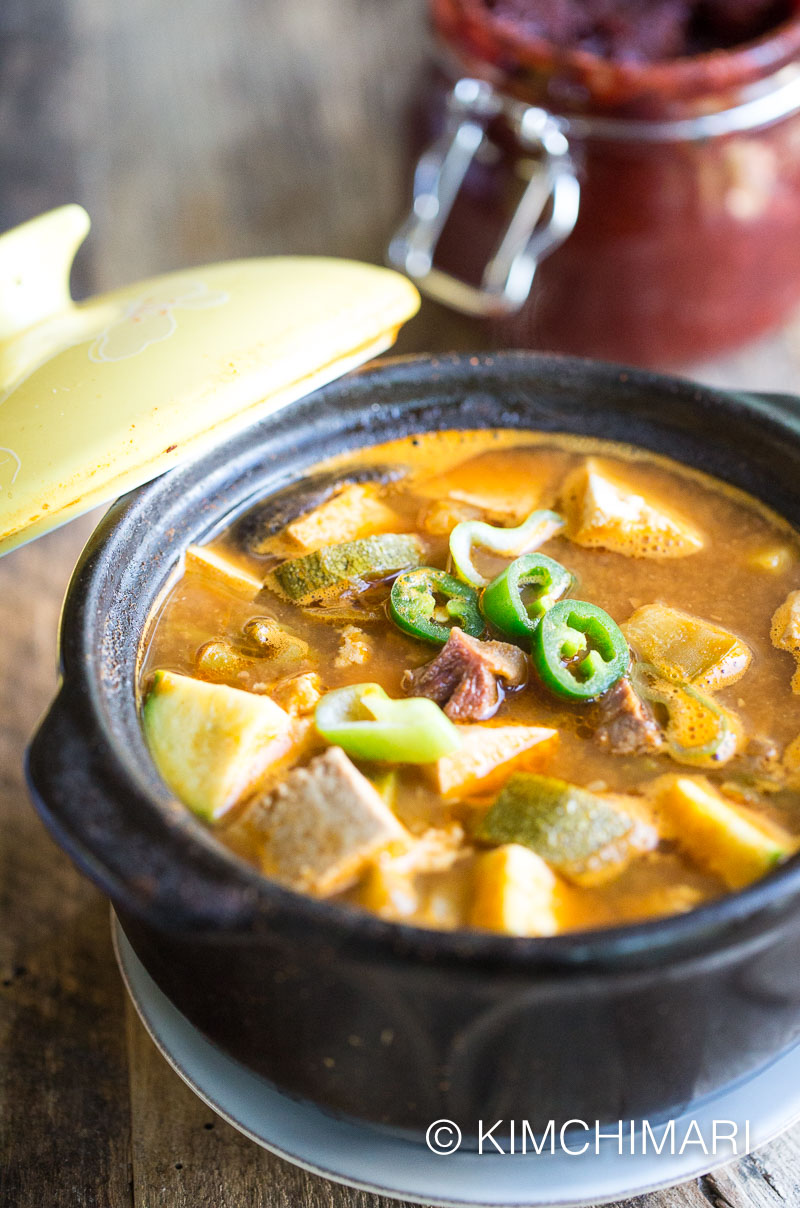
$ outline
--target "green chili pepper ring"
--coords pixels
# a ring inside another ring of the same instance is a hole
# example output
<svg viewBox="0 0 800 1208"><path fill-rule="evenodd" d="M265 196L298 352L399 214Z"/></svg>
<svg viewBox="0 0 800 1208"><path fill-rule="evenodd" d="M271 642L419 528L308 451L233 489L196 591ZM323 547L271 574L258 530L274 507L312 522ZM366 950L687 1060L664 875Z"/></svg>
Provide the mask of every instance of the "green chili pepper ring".
<svg viewBox="0 0 800 1208"><path fill-rule="evenodd" d="M576 600L560 600L546 611L533 635L532 650L533 663L543 683L556 694L573 701L589 701L601 695L626 672L630 659L629 647L621 631L612 618L602 609L590 603ZM585 651L584 657L577 661L577 656Z"/></svg>
<svg viewBox="0 0 800 1208"><path fill-rule="evenodd" d="M483 633L485 626L479 610L477 594L473 588L442 570L433 568L421 567L400 574L392 586L389 604L390 617L399 628L414 637L440 644L448 640L451 626L434 620L438 594L446 598L445 611L455 624L471 637L478 637Z"/></svg>
<svg viewBox="0 0 800 1208"><path fill-rule="evenodd" d="M510 638L529 639L538 626L542 616L573 584L574 576L558 562L541 553L530 553L517 558L485 588L480 600L480 607L484 617ZM527 604L522 597L522 590L527 587L535 588L534 599Z"/></svg>

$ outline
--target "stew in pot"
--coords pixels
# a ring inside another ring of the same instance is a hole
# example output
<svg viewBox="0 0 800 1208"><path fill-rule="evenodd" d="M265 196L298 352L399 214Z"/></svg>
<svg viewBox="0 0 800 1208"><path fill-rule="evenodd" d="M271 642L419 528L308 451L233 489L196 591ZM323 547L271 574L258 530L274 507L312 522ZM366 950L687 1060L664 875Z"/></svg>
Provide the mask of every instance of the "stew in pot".
<svg viewBox="0 0 800 1208"><path fill-rule="evenodd" d="M680 913L759 879L795 852L800 834L800 541L786 522L740 491L654 454L597 440L498 430L436 432L405 438L324 463L304 480L257 504L208 544L188 548L181 576L153 623L142 664L143 723L154 760L167 786L240 856L291 889L343 901L390 919L438 928L472 927L530 937Z"/></svg>

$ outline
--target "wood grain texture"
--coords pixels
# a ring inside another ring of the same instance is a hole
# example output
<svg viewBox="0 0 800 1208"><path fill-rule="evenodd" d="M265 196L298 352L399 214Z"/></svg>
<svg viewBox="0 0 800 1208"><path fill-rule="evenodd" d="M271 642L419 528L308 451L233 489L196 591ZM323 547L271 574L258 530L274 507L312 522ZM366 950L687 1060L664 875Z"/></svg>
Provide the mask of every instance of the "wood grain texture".
<svg viewBox="0 0 800 1208"><path fill-rule="evenodd" d="M135 1074L131 1080L131 1105L133 1122L133 1183L135 1204L164 1208L195 1208L205 1204L229 1208L293 1208L299 1204L331 1208L407 1208L400 1202L352 1191L301 1170L254 1145L217 1116L170 1071L165 1079L165 1064L128 1003L127 1014L130 1063Z"/></svg>
<svg viewBox="0 0 800 1208"><path fill-rule="evenodd" d="M112 963L107 904L75 870L44 832L29 803L20 763L25 743L55 689L55 637L60 599L73 563L93 523L89 518L0 562L0 990L0 1204L36 1208L46 1202L116 1208L129 1205L129 1113L126 1045L120 1027L124 997Z"/></svg>
<svg viewBox="0 0 800 1208"><path fill-rule="evenodd" d="M79 260L74 282L78 294L200 261L255 254L310 252L381 260L387 236L408 202L409 120L429 47L419 0L2 0L0 18L0 229L67 200L81 201L94 217L94 231ZM249 1208L318 1205L334 1208L389 1208L386 1202L316 1179L259 1150L208 1111L161 1059L125 1001L111 955L106 904L45 835L29 806L20 766L24 745L55 686L55 634L60 598L91 521L84 520L0 561L0 1203L4 1207ZM630 1202L631 1208L796 1208L800 1203L800 1129L713 1177ZM800 383L800 322L750 350L696 370L718 384L792 390ZM400 351L487 347L482 328L427 304L401 337Z"/></svg>

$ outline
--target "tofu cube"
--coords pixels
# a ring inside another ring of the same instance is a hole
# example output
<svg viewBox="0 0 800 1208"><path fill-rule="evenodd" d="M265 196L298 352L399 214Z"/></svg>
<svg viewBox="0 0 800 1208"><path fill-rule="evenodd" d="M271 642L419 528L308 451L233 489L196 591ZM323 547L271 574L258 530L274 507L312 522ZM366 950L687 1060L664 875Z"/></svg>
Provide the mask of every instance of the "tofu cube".
<svg viewBox="0 0 800 1208"><path fill-rule="evenodd" d="M588 547L598 547L632 557L662 559L686 556L702 549L704 542L701 534L688 520L638 494L635 488L614 477L593 459L589 459L568 476L561 490L561 505L567 521L567 537L577 544Z"/></svg>
<svg viewBox="0 0 800 1208"><path fill-rule="evenodd" d="M293 769L285 780L265 800L254 805L258 816L249 818L249 825L263 841L263 867L265 872L289 887L322 896L337 892L353 884L376 856L393 844L404 845L409 837L373 784L358 771L341 748L331 747L304 767Z"/></svg>
<svg viewBox="0 0 800 1208"><path fill-rule="evenodd" d="M393 866L394 862L390 861L386 864L379 861L371 865L358 892L358 902L362 907L383 917L397 920L412 917L419 908L419 893L415 885L415 878L411 873L399 871Z"/></svg>
<svg viewBox="0 0 800 1208"><path fill-rule="evenodd" d="M376 484L348 484L332 497L310 512L291 522L281 534L287 545L304 552L311 552L326 545L348 541L392 529L397 524L397 515L378 498Z"/></svg>
<svg viewBox="0 0 800 1208"><path fill-rule="evenodd" d="M504 450L488 450L459 463L454 467L415 482L416 491L427 499L463 505L476 509L484 520L505 525L517 525L536 508L550 505L542 501L552 498L555 475L550 463L531 450L530 456L518 456L510 459Z"/></svg>
<svg viewBox="0 0 800 1208"><path fill-rule="evenodd" d="M262 590L263 584L260 578L248 570L236 564L233 560L209 547L191 544L186 550L184 560L186 573L202 574L212 581L223 585L248 599L253 599Z"/></svg>

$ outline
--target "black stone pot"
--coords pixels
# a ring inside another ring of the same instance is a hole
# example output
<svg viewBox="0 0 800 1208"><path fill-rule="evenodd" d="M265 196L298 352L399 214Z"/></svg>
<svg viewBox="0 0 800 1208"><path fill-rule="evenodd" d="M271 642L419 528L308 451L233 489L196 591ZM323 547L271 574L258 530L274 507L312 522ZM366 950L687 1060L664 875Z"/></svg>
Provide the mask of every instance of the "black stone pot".
<svg viewBox="0 0 800 1208"><path fill-rule="evenodd" d="M322 457L416 431L441 428L514 427L588 434L628 441L672 456L758 495L800 528L800 404L792 399L729 395L673 379L592 363L522 354L392 362L352 375L118 501L104 519L80 560L67 596L61 631L63 686L29 749L28 770L34 799L47 826L74 860L111 897L134 949L163 991L215 1043L286 1091L338 1112L418 1134L444 1116L473 1136L478 1120L589 1121L664 1117L758 1069L797 1042L800 1032L800 863L795 859L762 882L687 915L624 928L535 940L426 931L293 894L268 882L226 850L187 810L172 801L149 758L137 715L136 679L142 636L186 544L205 538L229 513L301 476Z"/></svg>

